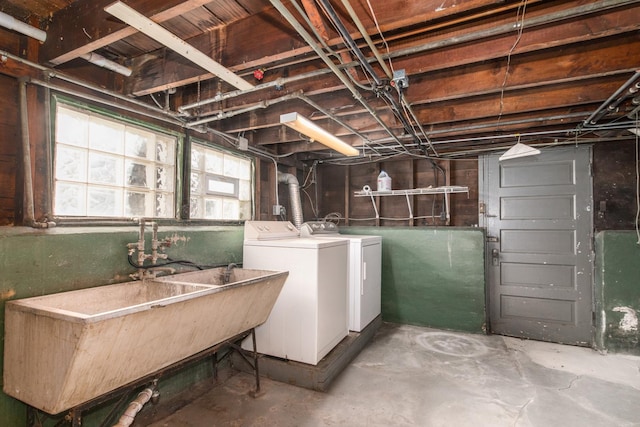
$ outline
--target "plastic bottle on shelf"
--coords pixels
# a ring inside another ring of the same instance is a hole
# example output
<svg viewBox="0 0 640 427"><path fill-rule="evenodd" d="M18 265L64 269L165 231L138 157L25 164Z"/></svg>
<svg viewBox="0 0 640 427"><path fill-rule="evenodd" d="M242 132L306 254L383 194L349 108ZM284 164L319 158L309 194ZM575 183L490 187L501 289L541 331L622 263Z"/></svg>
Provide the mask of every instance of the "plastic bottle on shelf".
<svg viewBox="0 0 640 427"><path fill-rule="evenodd" d="M389 192L393 189L391 184L392 182L391 178L385 171L381 171L377 179L377 191L382 191Z"/></svg>

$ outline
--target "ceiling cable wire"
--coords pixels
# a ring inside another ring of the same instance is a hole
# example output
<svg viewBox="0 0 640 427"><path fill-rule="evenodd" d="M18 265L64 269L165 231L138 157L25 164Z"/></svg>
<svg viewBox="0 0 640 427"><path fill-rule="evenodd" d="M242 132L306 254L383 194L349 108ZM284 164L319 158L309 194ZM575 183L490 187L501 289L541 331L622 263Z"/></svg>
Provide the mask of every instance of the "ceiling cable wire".
<svg viewBox="0 0 640 427"><path fill-rule="evenodd" d="M370 0L367 0L367 4L369 8L370 13L375 25L378 32L387 52L389 64L391 70L393 74L394 70L391 58L391 54L389 46L379 25L376 14L373 9Z"/></svg>
<svg viewBox="0 0 640 427"><path fill-rule="evenodd" d="M359 61L374 81L376 85L376 92L382 99L391 103L391 109L396 117L398 118L406 132L410 133L418 144L419 150L424 151L424 148L421 139L414 133L410 124L401 112L401 109L394 97L385 89L386 86L370 65L368 60L357 46L338 16L335 10L328 0L318 0L321 4L339 32L343 40L355 54Z"/></svg>
<svg viewBox="0 0 640 427"><path fill-rule="evenodd" d="M388 58L389 64L388 68L377 48L368 34L361 21L351 6L349 0L342 0L343 4L347 10L380 65L383 69L390 80L394 79L393 78L394 69L391 57ZM399 101L404 111L405 115L414 129L414 133L418 134L411 120L413 120L424 138L437 158L438 154L420 122L414 112L403 93L400 87L396 85L395 87L398 92ZM369 0L367 0L370 12L377 29L388 53L389 53L389 46L384 37L378 23L376 15Z"/></svg>
<svg viewBox="0 0 640 427"><path fill-rule="evenodd" d="M360 102L374 119L390 136L396 142L401 145L404 145L391 129L382 120L377 113L368 103L356 89L352 83L321 49L314 45L312 37L292 15L280 0L269 0L275 9L286 19L303 38L308 44L320 57L325 63L342 82L352 94L355 99Z"/></svg>
<svg viewBox="0 0 640 427"><path fill-rule="evenodd" d="M369 35L367 31L362 22L348 0L342 0L342 2L347 11L358 29L362 37L365 41L371 50L376 59L389 79L392 79L393 73L384 61L378 50Z"/></svg>
<svg viewBox="0 0 640 427"><path fill-rule="evenodd" d="M521 4L518 7L516 15L516 23L515 25L518 29L516 39L514 43L509 51L507 55L507 60L503 82L501 88L500 95L499 112L497 122L499 123L501 118L503 114L504 106L504 95L509 73L510 69L511 59L513 53L520 41L524 30L526 8L527 4L527 0L522 0ZM522 16L520 14L522 10Z"/></svg>

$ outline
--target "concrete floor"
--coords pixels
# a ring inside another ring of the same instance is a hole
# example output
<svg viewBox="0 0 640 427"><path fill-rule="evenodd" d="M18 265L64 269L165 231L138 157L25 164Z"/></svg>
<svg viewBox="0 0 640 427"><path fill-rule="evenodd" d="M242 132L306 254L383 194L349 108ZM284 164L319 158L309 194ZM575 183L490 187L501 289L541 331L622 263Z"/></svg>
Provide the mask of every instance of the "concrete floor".
<svg viewBox="0 0 640 427"><path fill-rule="evenodd" d="M262 381L262 393L256 398L249 396L255 384L251 374L238 373L167 417L147 425L155 427L270 426L543 426L640 426L640 357L624 355L604 355L589 349L496 336L487 336L448 332L419 327L384 323L372 342L346 369L325 394L266 379Z"/></svg>

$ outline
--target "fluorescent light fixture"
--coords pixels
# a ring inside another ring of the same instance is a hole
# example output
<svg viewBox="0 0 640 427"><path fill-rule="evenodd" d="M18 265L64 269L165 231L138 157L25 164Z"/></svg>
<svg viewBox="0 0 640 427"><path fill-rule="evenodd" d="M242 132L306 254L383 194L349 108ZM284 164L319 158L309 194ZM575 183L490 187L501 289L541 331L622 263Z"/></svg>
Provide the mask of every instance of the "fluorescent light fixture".
<svg viewBox="0 0 640 427"><path fill-rule="evenodd" d="M122 65L108 59L103 56L98 54L94 52L89 52L91 53L81 55L81 59L82 58L89 62L93 64L104 68L118 73L128 77L132 74L132 70Z"/></svg>
<svg viewBox="0 0 640 427"><path fill-rule="evenodd" d="M240 90L248 90L253 88L253 85L241 78L228 69L186 42L148 18L123 3L119 1L104 8L104 10L134 28L196 64Z"/></svg>
<svg viewBox="0 0 640 427"><path fill-rule="evenodd" d="M540 150L519 142L518 142L500 157L499 156L499 161L501 161L523 157L536 155L540 154Z"/></svg>
<svg viewBox="0 0 640 427"><path fill-rule="evenodd" d="M314 141L319 142L347 156L355 156L359 155L359 151L357 149L341 140L332 134L318 126L309 120L295 112L288 113L280 115L280 123L281 123L309 137Z"/></svg>
<svg viewBox="0 0 640 427"><path fill-rule="evenodd" d="M10 30L14 30L28 36L36 39L41 42L45 41L47 36L46 32L35 27L27 24L14 18L6 13L0 12L0 26L4 27Z"/></svg>

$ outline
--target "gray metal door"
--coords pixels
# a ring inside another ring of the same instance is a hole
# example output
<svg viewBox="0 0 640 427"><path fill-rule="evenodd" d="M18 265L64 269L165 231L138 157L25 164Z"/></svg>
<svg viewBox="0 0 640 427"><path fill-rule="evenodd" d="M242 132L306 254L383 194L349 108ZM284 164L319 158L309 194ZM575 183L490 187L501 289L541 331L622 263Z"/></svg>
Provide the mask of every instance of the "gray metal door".
<svg viewBox="0 0 640 427"><path fill-rule="evenodd" d="M498 162L498 154L481 158L482 184L480 223L486 227L487 235L486 250L490 330L498 334L578 345L590 345L593 337L592 322L592 188L590 168L590 146L565 148L545 148L540 155Z"/></svg>

